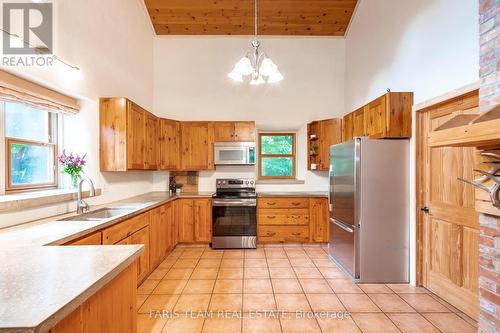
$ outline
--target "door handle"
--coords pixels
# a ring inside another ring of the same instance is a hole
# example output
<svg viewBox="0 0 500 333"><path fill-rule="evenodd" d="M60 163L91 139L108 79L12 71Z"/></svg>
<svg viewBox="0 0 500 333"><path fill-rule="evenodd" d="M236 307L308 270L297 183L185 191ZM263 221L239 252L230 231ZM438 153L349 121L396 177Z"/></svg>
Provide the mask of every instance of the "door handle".
<svg viewBox="0 0 500 333"><path fill-rule="evenodd" d="M354 232L354 230L353 228L343 224L343 223L337 221L331 218L330 217L330 221L342 229L347 232L352 233Z"/></svg>
<svg viewBox="0 0 500 333"><path fill-rule="evenodd" d="M425 213L428 214L430 211L429 207L425 206L420 209L420 210Z"/></svg>

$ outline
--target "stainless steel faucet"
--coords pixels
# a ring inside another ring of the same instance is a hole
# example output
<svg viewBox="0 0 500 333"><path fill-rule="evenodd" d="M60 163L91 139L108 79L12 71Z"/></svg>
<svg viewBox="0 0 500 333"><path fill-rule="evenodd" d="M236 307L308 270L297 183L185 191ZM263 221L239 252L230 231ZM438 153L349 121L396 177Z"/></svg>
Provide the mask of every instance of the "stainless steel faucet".
<svg viewBox="0 0 500 333"><path fill-rule="evenodd" d="M94 185L90 178L84 178L80 179L78 184L77 205L77 214L80 214L86 212L84 211L89 211L90 207L89 206L82 198L82 185L84 181L87 181L90 187L90 197L96 196L95 195L95 190Z"/></svg>

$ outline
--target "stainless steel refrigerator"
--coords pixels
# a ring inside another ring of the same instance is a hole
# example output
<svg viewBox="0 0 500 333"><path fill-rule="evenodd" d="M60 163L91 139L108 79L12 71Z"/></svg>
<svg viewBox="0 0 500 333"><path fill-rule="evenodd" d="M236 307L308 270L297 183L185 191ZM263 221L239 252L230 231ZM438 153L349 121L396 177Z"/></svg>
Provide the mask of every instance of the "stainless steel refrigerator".
<svg viewBox="0 0 500 333"><path fill-rule="evenodd" d="M330 185L329 195L330 227L329 254L340 267L356 281L361 282L408 282L409 277L409 140L374 140L366 138L356 138L350 141L330 146L330 169L329 173Z"/></svg>

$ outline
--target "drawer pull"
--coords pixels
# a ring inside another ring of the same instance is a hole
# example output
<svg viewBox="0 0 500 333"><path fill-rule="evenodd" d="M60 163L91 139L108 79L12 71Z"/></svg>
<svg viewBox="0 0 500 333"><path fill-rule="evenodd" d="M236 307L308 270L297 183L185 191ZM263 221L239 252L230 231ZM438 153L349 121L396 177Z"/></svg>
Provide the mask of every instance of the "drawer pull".
<svg viewBox="0 0 500 333"><path fill-rule="evenodd" d="M295 206L299 206L302 204L299 202L292 202L291 205Z"/></svg>
<svg viewBox="0 0 500 333"><path fill-rule="evenodd" d="M276 203L277 202L267 202L267 205L274 206Z"/></svg>
<svg viewBox="0 0 500 333"><path fill-rule="evenodd" d="M294 236L299 236L302 234L299 232L295 232L291 234Z"/></svg>
<svg viewBox="0 0 500 333"><path fill-rule="evenodd" d="M269 219L274 219L277 217L275 216L265 216Z"/></svg>
<svg viewBox="0 0 500 333"><path fill-rule="evenodd" d="M269 232L265 235L269 237L277 235L276 234L276 232Z"/></svg>

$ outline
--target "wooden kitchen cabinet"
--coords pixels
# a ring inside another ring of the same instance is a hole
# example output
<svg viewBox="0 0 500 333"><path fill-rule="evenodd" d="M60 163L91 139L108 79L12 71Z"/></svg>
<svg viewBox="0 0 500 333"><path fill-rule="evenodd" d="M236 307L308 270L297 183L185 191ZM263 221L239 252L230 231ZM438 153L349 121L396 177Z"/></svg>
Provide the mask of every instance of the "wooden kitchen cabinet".
<svg viewBox="0 0 500 333"><path fill-rule="evenodd" d="M193 214L194 200L192 199L177 199L176 202L176 218L178 221L178 242L194 242L194 218Z"/></svg>
<svg viewBox="0 0 500 333"><path fill-rule="evenodd" d="M174 120L166 119L160 119L159 124L159 157L158 168L161 170L176 170L180 168L179 161L180 130L180 122Z"/></svg>
<svg viewBox="0 0 500 333"><path fill-rule="evenodd" d="M310 198L309 210L310 224L310 242L329 242L329 221L328 198Z"/></svg>
<svg viewBox="0 0 500 333"><path fill-rule="evenodd" d="M137 260L137 278L138 286L149 275L150 271L150 227L146 226L127 237L116 243L118 245L129 245L140 244L144 245L144 250ZM155 266L151 264L151 267L155 267Z"/></svg>
<svg viewBox="0 0 500 333"><path fill-rule="evenodd" d="M353 112L352 117L352 126L353 130L352 131L353 137L359 137L366 136L367 134L365 126L365 111L364 107L361 108Z"/></svg>
<svg viewBox="0 0 500 333"><path fill-rule="evenodd" d="M163 219L165 218L164 213L162 217L162 207L158 207L150 211L150 225L149 229L150 235L149 234L150 246L150 263L151 267L156 267L160 263L162 259L165 254L165 239L167 231Z"/></svg>
<svg viewBox="0 0 500 333"><path fill-rule="evenodd" d="M234 142L255 141L255 122L245 121L243 122L214 122L215 138L215 142Z"/></svg>
<svg viewBox="0 0 500 333"><path fill-rule="evenodd" d="M214 169L213 156L214 130L214 124L209 122L181 122L181 140L180 147L181 169L186 171L207 170Z"/></svg>
<svg viewBox="0 0 500 333"><path fill-rule="evenodd" d="M212 208L210 199L194 199L194 242L211 242L212 232Z"/></svg>
<svg viewBox="0 0 500 333"><path fill-rule="evenodd" d="M329 153L330 155L330 146L342 142L342 119L328 119L326 120L316 121L308 124L308 170L327 171L329 170L330 160Z"/></svg>
<svg viewBox="0 0 500 333"><path fill-rule="evenodd" d="M348 141L352 139L353 137L353 113L351 113L344 116L343 120L342 137L342 141Z"/></svg>
<svg viewBox="0 0 500 333"><path fill-rule="evenodd" d="M94 233L69 242L63 245L81 246L82 245L101 245L102 243L102 233L100 232L96 232Z"/></svg>
<svg viewBox="0 0 500 333"><path fill-rule="evenodd" d="M148 112L145 112L145 137L144 170L154 170L158 169L158 163L157 165L159 142L158 138L159 126L159 118Z"/></svg>

